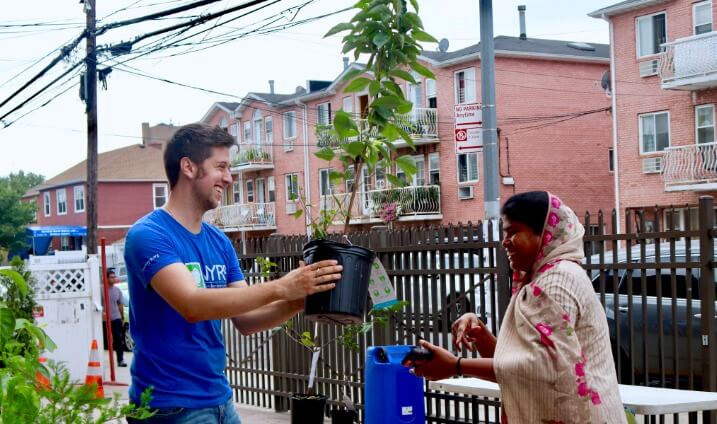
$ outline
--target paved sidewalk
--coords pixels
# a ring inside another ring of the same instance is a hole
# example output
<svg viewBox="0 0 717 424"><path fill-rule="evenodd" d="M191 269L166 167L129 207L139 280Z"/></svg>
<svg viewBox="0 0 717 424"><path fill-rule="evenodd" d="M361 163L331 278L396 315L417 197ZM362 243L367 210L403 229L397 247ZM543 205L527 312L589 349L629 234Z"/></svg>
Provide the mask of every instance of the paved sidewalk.
<svg viewBox="0 0 717 424"><path fill-rule="evenodd" d="M241 404L236 404L236 406L243 424L287 424L291 422L289 413L278 413L268 409L249 406ZM123 385L112 385L110 379L110 375L108 351L104 351L104 360L103 364L104 374L103 383L104 381L105 396L110 397L117 393L121 393L121 400L128 401L128 386L130 382L130 376L129 367L117 367L115 361L115 382ZM125 353L124 360L130 365L132 358L132 353Z"/></svg>

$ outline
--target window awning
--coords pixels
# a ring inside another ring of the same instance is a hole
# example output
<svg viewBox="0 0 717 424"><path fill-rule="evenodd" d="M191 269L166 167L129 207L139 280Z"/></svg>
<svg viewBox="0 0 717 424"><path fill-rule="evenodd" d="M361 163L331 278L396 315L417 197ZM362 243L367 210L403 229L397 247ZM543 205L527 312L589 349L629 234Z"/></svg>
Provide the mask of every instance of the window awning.
<svg viewBox="0 0 717 424"><path fill-rule="evenodd" d="M28 227L26 230L30 237L42 237L65 236L87 236L87 230L86 226L59 225L61 226L42 226Z"/></svg>

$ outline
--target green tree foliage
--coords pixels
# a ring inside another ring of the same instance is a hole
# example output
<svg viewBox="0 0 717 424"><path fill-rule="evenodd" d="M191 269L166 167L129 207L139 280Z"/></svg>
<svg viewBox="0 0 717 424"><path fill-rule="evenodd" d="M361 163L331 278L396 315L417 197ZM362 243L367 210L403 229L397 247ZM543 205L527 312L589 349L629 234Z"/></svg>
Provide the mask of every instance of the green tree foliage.
<svg viewBox="0 0 717 424"><path fill-rule="evenodd" d="M0 177L0 250L3 250L12 252L26 247L26 242L25 227L32 222L36 207L35 202L22 202L21 198L27 190L43 182L45 177L32 173L25 173L21 171L16 174L11 173L8 177Z"/></svg>

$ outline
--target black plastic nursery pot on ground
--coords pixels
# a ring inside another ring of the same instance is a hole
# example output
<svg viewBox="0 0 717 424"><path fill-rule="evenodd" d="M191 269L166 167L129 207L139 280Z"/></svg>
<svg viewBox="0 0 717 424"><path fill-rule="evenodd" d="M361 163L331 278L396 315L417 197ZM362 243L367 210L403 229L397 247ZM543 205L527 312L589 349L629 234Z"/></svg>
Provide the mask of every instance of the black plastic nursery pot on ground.
<svg viewBox="0 0 717 424"><path fill-rule="evenodd" d="M291 405L291 424L320 424L324 423L324 411L327 399L326 396L320 395L303 395L295 394L290 397Z"/></svg>
<svg viewBox="0 0 717 424"><path fill-rule="evenodd" d="M343 268L341 279L336 282L336 287L332 290L307 296L305 306L305 316L312 320L329 323L352 324L362 322L365 313L371 267L375 255L373 251L359 246L344 244L329 240L314 240L304 245L303 252L304 261L309 264L323 260L335 259Z"/></svg>

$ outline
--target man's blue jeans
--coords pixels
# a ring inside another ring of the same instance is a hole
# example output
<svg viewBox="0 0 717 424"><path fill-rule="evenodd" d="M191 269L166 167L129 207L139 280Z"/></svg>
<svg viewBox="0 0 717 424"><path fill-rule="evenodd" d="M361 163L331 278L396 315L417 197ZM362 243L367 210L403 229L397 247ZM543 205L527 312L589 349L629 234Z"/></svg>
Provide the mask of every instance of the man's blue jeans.
<svg viewBox="0 0 717 424"><path fill-rule="evenodd" d="M131 418L127 418L128 424L241 424L241 421L231 398L225 404L213 407L203 408L183 408L179 407L157 408L157 413L153 416L145 420L138 420Z"/></svg>

